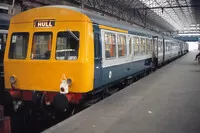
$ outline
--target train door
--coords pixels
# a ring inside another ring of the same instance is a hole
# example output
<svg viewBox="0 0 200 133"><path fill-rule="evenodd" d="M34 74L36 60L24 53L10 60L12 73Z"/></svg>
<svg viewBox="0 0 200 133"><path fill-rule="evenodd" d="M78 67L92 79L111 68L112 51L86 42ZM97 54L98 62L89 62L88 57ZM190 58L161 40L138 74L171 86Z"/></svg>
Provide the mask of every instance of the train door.
<svg viewBox="0 0 200 133"><path fill-rule="evenodd" d="M93 26L94 32L94 53L95 59L94 64L95 62L94 67L95 67L94 70L95 71L94 74L94 87L97 88L101 85L102 77L102 60L101 45L101 33L99 27L99 26L94 24Z"/></svg>
<svg viewBox="0 0 200 133"><path fill-rule="evenodd" d="M4 86L4 80L3 65L3 61L5 48L7 33L5 32L1 33L0 34L0 104L3 104L3 100Z"/></svg>
<svg viewBox="0 0 200 133"><path fill-rule="evenodd" d="M153 45L152 56L152 60L154 64L155 67L157 67L158 63L158 36L154 36L153 39Z"/></svg>

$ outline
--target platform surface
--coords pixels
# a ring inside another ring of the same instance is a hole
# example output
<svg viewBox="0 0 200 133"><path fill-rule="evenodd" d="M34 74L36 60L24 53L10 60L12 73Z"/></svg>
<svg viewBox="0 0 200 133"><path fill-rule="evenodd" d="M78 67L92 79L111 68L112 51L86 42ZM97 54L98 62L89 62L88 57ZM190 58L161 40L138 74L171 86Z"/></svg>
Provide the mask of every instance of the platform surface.
<svg viewBox="0 0 200 133"><path fill-rule="evenodd" d="M200 65L194 62L194 58L197 53L195 52L190 52L190 53L163 67L155 72L136 82L122 90L92 106L66 120L44 131L44 133L200 133Z"/></svg>

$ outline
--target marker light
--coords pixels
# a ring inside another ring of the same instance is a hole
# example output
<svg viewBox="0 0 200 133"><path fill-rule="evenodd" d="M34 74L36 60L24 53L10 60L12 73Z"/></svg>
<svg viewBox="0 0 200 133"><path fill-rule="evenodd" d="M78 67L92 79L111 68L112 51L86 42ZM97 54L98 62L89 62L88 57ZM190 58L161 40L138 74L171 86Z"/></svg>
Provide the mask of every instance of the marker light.
<svg viewBox="0 0 200 133"><path fill-rule="evenodd" d="M17 81L16 80L15 76L11 76L10 79L10 83L13 84Z"/></svg>

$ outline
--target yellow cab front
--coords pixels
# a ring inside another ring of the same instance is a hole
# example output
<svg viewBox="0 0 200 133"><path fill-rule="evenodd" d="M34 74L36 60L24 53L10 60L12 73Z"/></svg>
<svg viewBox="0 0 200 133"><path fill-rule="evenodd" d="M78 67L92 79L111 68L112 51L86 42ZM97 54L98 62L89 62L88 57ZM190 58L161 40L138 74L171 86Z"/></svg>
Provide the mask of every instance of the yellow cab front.
<svg viewBox="0 0 200 133"><path fill-rule="evenodd" d="M24 98L24 100L31 99L25 92L36 92L34 91L49 93L60 93L67 94L74 93L81 94L93 90L94 66L94 54L92 25L88 17L78 12L72 10L53 7L42 7L40 8L32 9L14 16L11 20L5 54L4 62L5 84L6 89L13 90L19 90L24 93L19 96Z"/></svg>

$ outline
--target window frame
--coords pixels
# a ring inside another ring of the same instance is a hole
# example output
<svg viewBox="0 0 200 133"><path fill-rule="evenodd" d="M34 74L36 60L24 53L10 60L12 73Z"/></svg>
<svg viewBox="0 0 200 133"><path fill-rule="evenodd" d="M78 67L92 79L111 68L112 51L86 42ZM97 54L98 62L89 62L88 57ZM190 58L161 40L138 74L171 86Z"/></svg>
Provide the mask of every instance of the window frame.
<svg viewBox="0 0 200 133"><path fill-rule="evenodd" d="M7 55L8 59L15 60L24 60L28 58L28 50L30 38L30 32L12 32L11 36L10 37L9 48L8 53L8 57ZM14 33L15 34L27 34L28 40L27 38L27 43L26 56L23 58L10 58L10 53L11 45ZM7 36L8 38L8 35Z"/></svg>

